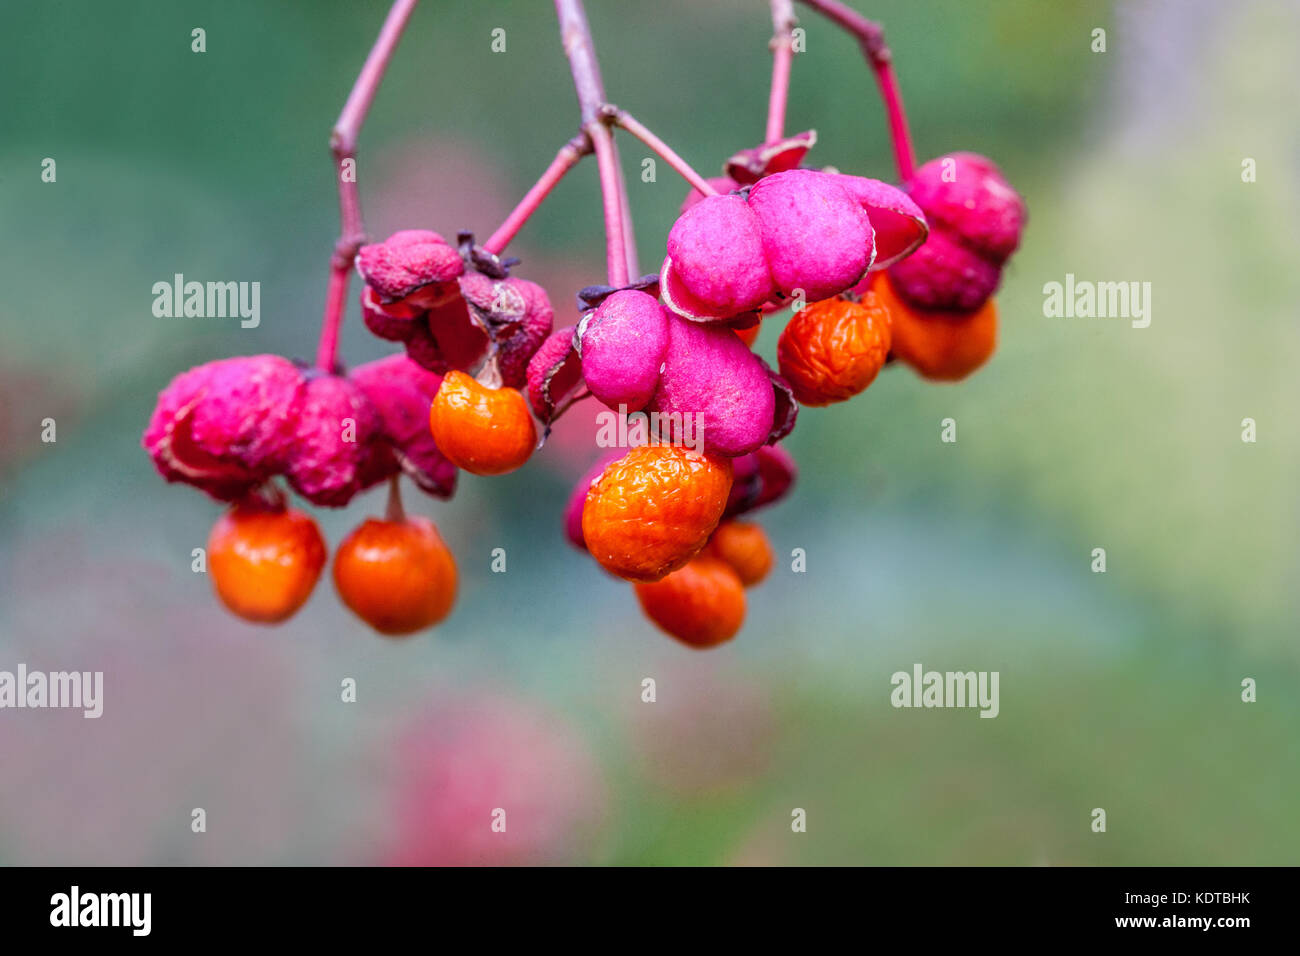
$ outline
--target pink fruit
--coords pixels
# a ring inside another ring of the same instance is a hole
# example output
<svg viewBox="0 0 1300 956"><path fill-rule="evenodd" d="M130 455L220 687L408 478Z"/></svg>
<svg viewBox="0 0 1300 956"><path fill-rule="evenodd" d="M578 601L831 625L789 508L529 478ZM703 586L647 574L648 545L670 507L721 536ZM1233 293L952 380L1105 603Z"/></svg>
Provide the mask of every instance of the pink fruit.
<svg viewBox="0 0 1300 956"><path fill-rule="evenodd" d="M733 459L733 483L725 514L725 518L733 518L780 500L788 493L797 477L797 468L793 459L785 449L778 445L770 445L760 448L754 453Z"/></svg>
<svg viewBox="0 0 1300 956"><path fill-rule="evenodd" d="M951 233L953 238L1000 266L1018 246L1026 215L1023 201L991 160L978 154L963 152L933 159L919 167L907 187L911 196L935 225Z"/></svg>
<svg viewBox="0 0 1300 956"><path fill-rule="evenodd" d="M404 230L393 234L383 242L363 246L356 257L357 268L367 284L386 301L393 301L423 290L425 299L438 298L454 290L454 280L461 275L464 267L459 252L436 233L428 230Z"/></svg>
<svg viewBox="0 0 1300 956"><path fill-rule="evenodd" d="M871 267L873 271L886 268L910 254L924 242L928 231L925 213L905 192L892 185L873 179L836 173L835 181L856 200L867 214L875 232L876 257Z"/></svg>
<svg viewBox="0 0 1300 956"><path fill-rule="evenodd" d="M1005 261L1018 246L1026 215L1023 201L1002 176L996 165L985 157L970 153L955 153L923 163L906 187L933 227L928 239L913 255L890 268L891 285L904 300L921 308L970 312L982 306L997 289Z"/></svg>
<svg viewBox="0 0 1300 956"><path fill-rule="evenodd" d="M459 470L440 453L429 427L430 404L441 383L441 376L424 369L405 355L399 353L353 368L348 376L375 408L380 418L381 434L371 445L370 455L363 466L362 487L368 487L386 479L400 470L410 476L423 491L436 497L449 498L454 494Z"/></svg>
<svg viewBox="0 0 1300 956"><path fill-rule="evenodd" d="M742 455L755 450L767 440L773 428L775 397L766 368L732 330L724 326L689 322L674 315L669 318L669 340L659 386L645 410L671 416L682 415L681 424L690 421L703 430L704 450L728 456Z"/></svg>
<svg viewBox="0 0 1300 956"><path fill-rule="evenodd" d="M740 313L757 309L776 292L765 256L759 220L744 199L733 195L721 195L706 198L683 214L672 227L667 241L667 257L661 271L661 291L670 308L687 319L729 318Z"/></svg>
<svg viewBox="0 0 1300 956"><path fill-rule="evenodd" d="M774 282L782 294L788 297L801 290L805 301L815 301L835 295L854 285L867 271L875 256L874 233L871 221L859 202L839 184L835 175L808 170L792 170L764 178L750 189L749 207L760 224L763 250Z"/></svg>
<svg viewBox="0 0 1300 956"><path fill-rule="evenodd" d="M418 328L424 321L424 311L399 300L389 303L384 303L378 293L369 285L363 289L361 300L363 320L369 330L378 337L388 340L404 342L417 332Z"/></svg>
<svg viewBox="0 0 1300 956"><path fill-rule="evenodd" d="M141 442L166 480L188 483L223 501L235 500L286 467L304 389L302 372L286 359L271 354L223 359L182 372L162 391Z"/></svg>
<svg viewBox="0 0 1300 956"><path fill-rule="evenodd" d="M576 344L582 365L582 377L595 397L610 408L625 406L628 411L639 411L649 402L657 387L669 340L668 323L666 312L652 295L635 291L620 291L610 296L597 308L587 314L579 325Z"/></svg>
<svg viewBox="0 0 1300 956"><path fill-rule="evenodd" d="M797 168L817 140L816 130L808 130L785 138L736 153L725 163L725 172L729 178L741 184L752 184L767 176Z"/></svg>
<svg viewBox="0 0 1300 956"><path fill-rule="evenodd" d="M722 194L740 190L744 185L751 185L765 176L797 168L809 150L816 143L817 137L815 130L808 130L782 139L778 141L739 151L729 158L725 166L725 176L709 178L707 182L718 192ZM706 197L697 190L691 188L679 211L684 212Z"/></svg>
<svg viewBox="0 0 1300 956"><path fill-rule="evenodd" d="M529 402L536 416L543 422L549 422L558 404L582 382L581 362L573 343L576 330L573 326L557 330L550 335L529 361L526 373Z"/></svg>
<svg viewBox="0 0 1300 956"><path fill-rule="evenodd" d="M773 444L785 437L794 429L799 412L799 404L796 399L791 384L764 361L759 359L771 382L774 399L774 411L772 429L767 439L767 444Z"/></svg>
<svg viewBox="0 0 1300 956"><path fill-rule="evenodd" d="M496 342L498 367L506 387L521 388L526 384L526 370L529 361L553 329L553 311L545 291L536 283L516 278L494 279L474 272L460 279L460 291L469 308L474 311L477 327L489 329ZM468 365L452 365L464 371ZM431 329L437 337L431 314Z"/></svg>
<svg viewBox="0 0 1300 956"><path fill-rule="evenodd" d="M409 356L420 365L434 372L443 373L452 370L467 370L482 361L487 355L489 343L487 332L471 315L464 299L457 296L441 305L429 310L423 322L419 323L405 343Z"/></svg>
<svg viewBox="0 0 1300 956"><path fill-rule="evenodd" d="M710 177L706 181L718 194L725 195L741 189L741 184L728 176ZM707 197L698 190L690 189L678 212L684 213Z"/></svg>
<svg viewBox="0 0 1300 956"><path fill-rule="evenodd" d="M315 374L308 378L303 392L286 475L292 487L307 500L322 506L343 507L361 489L366 476L363 467L381 430L379 414L358 386L347 379L335 375Z"/></svg>
<svg viewBox="0 0 1300 956"><path fill-rule="evenodd" d="M896 291L909 301L921 308L943 310L973 310L981 306L995 291L1000 281L1001 271L999 266L951 238L948 232L940 228L932 231L924 243L917 251L891 268L888 274Z"/></svg>

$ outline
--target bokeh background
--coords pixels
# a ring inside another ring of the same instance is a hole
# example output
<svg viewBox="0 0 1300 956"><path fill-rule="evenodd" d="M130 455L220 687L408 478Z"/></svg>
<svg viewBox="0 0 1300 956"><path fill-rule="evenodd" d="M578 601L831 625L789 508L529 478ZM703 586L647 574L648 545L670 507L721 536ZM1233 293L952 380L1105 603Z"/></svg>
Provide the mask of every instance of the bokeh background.
<svg viewBox="0 0 1300 956"><path fill-rule="evenodd" d="M571 482L597 454L591 421L575 413L524 471L500 479L465 477L453 503L407 497L410 509L434 517L461 564L458 609L438 630L398 643L376 637L338 605L326 575L306 609L280 629L259 629L225 615L191 562L220 508L193 489L161 483L138 442L157 391L179 370L232 353L312 357L338 215L327 135L387 8L382 2L78 2L7 5L0 48L0 586L0 669L105 671L105 713L0 710L0 864L515 862L646 864L1288 864L1300 853L1297 656L1300 213L1300 8L1284 0L1082 3L875 0L857 6L886 25L920 158L964 148L993 156L1029 202L1030 226L999 295L1003 339L994 361L961 386L933 386L894 366L853 403L805 413L788 444L803 468L794 495L762 517L780 556L805 548L807 573L790 573L788 556L751 599L747 627L731 645L703 655L675 645L641 617L632 592L563 543L559 517ZM370 235L411 227L490 232L576 127L576 105L548 3L427 1L418 7L361 138L359 181ZM771 19L762 0L594 2L589 11L609 93L707 173L763 135ZM812 161L892 179L883 111L854 43L804 10L807 51L796 58L788 128L820 131ZM511 248L571 322L575 290L604 276L595 165L582 164ZM1001 714L891 708L889 675L918 661L928 669L1001 671ZM151 285L178 272L199 280L261 281L262 323L153 317ZM1065 277L1153 283L1152 322L1044 318L1042 285ZM654 269L685 187L661 164L657 183L640 181L641 148L622 139L642 262ZM331 543L382 506L382 489L318 517ZM342 348L349 363L377 357L388 347L364 332L353 297ZM507 835L484 839L492 808L508 809ZM938 441L944 417L958 420L958 444ZM778 329L765 327L757 349L772 359ZM1107 548L1108 573L1090 572L1092 548ZM1107 809L1108 833L1091 832L1091 808ZM1258 703L1240 701L1244 677L1258 680ZM658 702L641 703L642 678L656 678ZM40 181L42 158L57 159L57 183ZM207 53L190 52L192 28L206 29ZM1258 443L1241 442L1244 417L1258 421ZM790 832L794 807L807 810L807 833ZM45 417L57 419L57 443L40 442ZM190 832L194 807L207 811L207 833ZM344 678L357 680L357 703L340 701ZM489 571L496 547L508 553L506 574ZM507 52L490 52L495 27L507 30ZM1107 52L1090 51L1095 27L1107 30ZM1258 182L1241 181L1244 158L1257 161Z"/></svg>

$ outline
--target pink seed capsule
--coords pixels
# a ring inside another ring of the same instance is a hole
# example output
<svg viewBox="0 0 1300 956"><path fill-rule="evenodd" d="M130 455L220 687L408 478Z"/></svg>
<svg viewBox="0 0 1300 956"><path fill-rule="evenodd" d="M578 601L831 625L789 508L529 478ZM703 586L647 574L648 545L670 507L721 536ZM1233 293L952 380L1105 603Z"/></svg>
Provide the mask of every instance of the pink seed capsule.
<svg viewBox="0 0 1300 956"><path fill-rule="evenodd" d="M552 308L544 289L538 284L518 278L493 279L475 272L460 279L460 292L475 315L478 325L491 331L496 343L498 367L504 386L521 389L526 383L526 370L529 361L552 330L554 317ZM467 365L456 365L461 370L467 370Z"/></svg>
<svg viewBox="0 0 1300 956"><path fill-rule="evenodd" d="M288 461L304 389L302 373L293 363L279 356L266 354L213 361L177 375L161 394L141 441L165 480L188 483L223 501L235 500L280 471Z"/></svg>
<svg viewBox="0 0 1300 956"><path fill-rule="evenodd" d="M915 253L890 268L889 276L897 293L920 308L949 310L973 310L982 305L995 291L1000 281L1002 268L953 239L945 229L938 228L931 232L923 245Z"/></svg>
<svg viewBox="0 0 1300 956"><path fill-rule="evenodd" d="M444 304L429 310L422 321L418 322L405 342L409 357L425 368L438 373L470 369L485 358L489 345L488 334L484 327L472 317L464 299L457 296Z"/></svg>
<svg viewBox="0 0 1300 956"><path fill-rule="evenodd" d="M766 445L751 454L733 459L733 483L724 518L733 518L781 500L789 492L797 477L797 467L791 455L781 445Z"/></svg>
<svg viewBox="0 0 1300 956"><path fill-rule="evenodd" d="M665 311L653 296L639 291L620 291L607 298L598 308L587 314L579 325L576 345L582 362L582 377L594 396L613 410L624 405L629 412L642 410L657 388L669 340L668 321Z"/></svg>
<svg viewBox="0 0 1300 956"><path fill-rule="evenodd" d="M805 301L816 301L839 294L859 282L875 258L874 233L870 219L859 202L840 185L835 175L811 170L790 170L761 179L750 191L749 207L760 224L763 250L776 287L788 298L801 291Z"/></svg>
<svg viewBox="0 0 1300 956"><path fill-rule="evenodd" d="M928 232L926 217L921 208L901 189L875 179L841 174L835 174L835 181L853 197L867 214L875 233L876 257L871 267L873 271L884 269L910 254L923 243Z"/></svg>
<svg viewBox="0 0 1300 956"><path fill-rule="evenodd" d="M353 368L348 376L375 408L380 418L381 434L371 445L369 454L362 465L361 487L369 487L401 471L408 475L427 494L449 499L454 493L459 470L440 453L429 427L429 414L431 403L442 381L441 376L425 369L403 354L399 353Z"/></svg>
<svg viewBox="0 0 1300 956"><path fill-rule="evenodd" d="M438 298L445 292L454 291L454 282L462 274L464 267L459 252L436 233L428 230L405 230L395 233L382 243L368 244L359 249L356 261L357 269L367 284L385 301L393 301L423 290L425 298ZM415 303L427 306L430 302Z"/></svg>
<svg viewBox="0 0 1300 956"><path fill-rule="evenodd" d="M307 379L289 458L287 476L293 489L314 504L342 508L362 487L365 476L363 468L370 454L372 444L381 434L381 422L377 411L356 384L340 376L317 374Z"/></svg>
<svg viewBox="0 0 1300 956"><path fill-rule="evenodd" d="M571 326L554 331L544 342L530 360L526 371L529 402L536 416L545 423L550 421L557 407L582 381L581 361L573 344L576 328Z"/></svg>
<svg viewBox="0 0 1300 956"><path fill-rule="evenodd" d="M767 440L773 428L775 401L772 383L761 361L729 327L689 322L674 315L669 318L669 342L659 386L645 410L669 416L670 427L687 431L686 444L701 435L704 450L728 456L742 455L755 450Z"/></svg>
<svg viewBox="0 0 1300 956"><path fill-rule="evenodd" d="M661 271L661 291L668 306L682 317L698 321L725 319L760 307L776 292L765 256L759 221L743 198L733 195L720 195L706 198L685 212L672 227L667 241L667 257Z"/></svg>
<svg viewBox="0 0 1300 956"><path fill-rule="evenodd" d="M1026 217L1024 202L990 159L977 154L962 151L933 159L919 167L907 187L911 196L936 226L950 232L953 238L998 265L1002 264L1018 246Z"/></svg>
<svg viewBox="0 0 1300 956"><path fill-rule="evenodd" d="M404 342L415 334L417 325L424 320L424 311L399 300L391 303L384 303L376 291L370 286L364 286L361 298L363 320L369 330L378 337L388 340Z"/></svg>

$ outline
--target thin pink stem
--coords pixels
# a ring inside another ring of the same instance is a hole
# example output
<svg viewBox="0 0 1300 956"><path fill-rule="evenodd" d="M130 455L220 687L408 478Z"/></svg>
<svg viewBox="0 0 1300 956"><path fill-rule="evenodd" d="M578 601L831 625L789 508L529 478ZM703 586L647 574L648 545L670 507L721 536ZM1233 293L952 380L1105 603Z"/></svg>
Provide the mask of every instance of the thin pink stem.
<svg viewBox="0 0 1300 956"><path fill-rule="evenodd" d="M615 165L618 175L618 186L621 202L621 210L626 259L629 276L634 278L640 275L639 257L636 245L635 232L632 220L628 193L618 145L615 139L614 144Z"/></svg>
<svg viewBox="0 0 1300 956"><path fill-rule="evenodd" d="M357 138L392 55L418 0L396 0L393 5L346 101L332 132L330 146L335 161L335 174L338 181L341 231L331 258L331 268L317 356L317 367L332 372L337 364L338 342L353 261L365 237L355 173L355 159Z"/></svg>
<svg viewBox="0 0 1300 956"><path fill-rule="evenodd" d="M403 523L407 520L403 505L400 488L400 472L390 475L385 521L392 523Z"/></svg>
<svg viewBox="0 0 1300 956"><path fill-rule="evenodd" d="M888 115L896 165L901 183L911 179L915 168L915 159L908 126L895 73L889 60L885 60L875 71L878 85Z"/></svg>
<svg viewBox="0 0 1300 956"><path fill-rule="evenodd" d="M705 196L717 195L717 191L677 153L655 134L627 112L611 106L607 107L608 113L617 124L643 143L663 159L693 187Z"/></svg>
<svg viewBox="0 0 1300 956"><path fill-rule="evenodd" d="M793 29L797 21L794 13L792 0L772 0L771 4L774 34L771 44L773 55L773 64L766 133L766 143L775 143L783 138L793 55Z"/></svg>
<svg viewBox="0 0 1300 956"><path fill-rule="evenodd" d="M335 371L337 363L338 345L351 271L350 265L340 265L338 249L343 245L341 240L332 259L327 288L325 311L319 337L316 365L319 369L329 372Z"/></svg>
<svg viewBox="0 0 1300 956"><path fill-rule="evenodd" d="M627 257L627 242L624 230L624 203L619 190L619 173L612 135L609 128L597 121L589 132L593 140L598 166L605 217L607 274L609 284L618 288L630 282L630 264Z"/></svg>
<svg viewBox="0 0 1300 956"><path fill-rule="evenodd" d="M626 235L624 214L627 204L618 165L612 134L602 113L605 102L605 95L589 26L581 0L554 0L563 46L569 61L580 108L582 130L589 137L597 159L603 202L606 236L607 279L611 285L622 286L628 283L629 269L628 254L629 242Z"/></svg>
<svg viewBox="0 0 1300 956"><path fill-rule="evenodd" d="M825 16L857 39L862 50L873 70L888 117L896 164L901 181L911 179L915 165L912 143L896 77L893 70L892 54L885 42L882 27L837 0L801 0L804 4Z"/></svg>
<svg viewBox="0 0 1300 956"><path fill-rule="evenodd" d="M551 164L501 225L483 244L483 248L490 253L499 254L504 250L567 172L575 166L583 156L593 151L588 137L583 134L566 143L558 152Z"/></svg>

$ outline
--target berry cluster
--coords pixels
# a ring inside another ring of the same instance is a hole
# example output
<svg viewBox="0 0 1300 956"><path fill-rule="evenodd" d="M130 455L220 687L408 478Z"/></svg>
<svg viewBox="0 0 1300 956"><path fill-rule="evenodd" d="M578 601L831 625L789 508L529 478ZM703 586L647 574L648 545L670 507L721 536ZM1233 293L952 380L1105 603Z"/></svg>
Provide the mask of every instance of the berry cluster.
<svg viewBox="0 0 1300 956"><path fill-rule="evenodd" d="M303 368L277 355L261 355L210 362L179 375L162 391L142 442L165 479L190 484L233 506L214 526L208 545L210 569L218 596L234 613L254 622L277 623L290 617L307 601L324 566L326 547L315 521L303 512L286 507L285 495L273 479L282 476L301 497L319 506L344 507L357 492L406 473L428 494L449 499L455 490L458 470L438 447L428 427L428 406L442 390L443 379L399 354L362 365L343 376ZM403 516L395 498L387 522L368 521L341 545L335 564L335 580L344 603L383 633L409 633L437 623L449 611L456 584L455 564L429 521ZM384 602L373 592L388 592L392 608L373 607ZM410 566L434 573L410 574ZM395 581L406 585L405 593L392 587Z"/></svg>
<svg viewBox="0 0 1300 956"><path fill-rule="evenodd" d="M925 162L904 186L926 216L931 228L925 243L911 256L888 269L887 277L872 277L869 287L894 317L893 352L927 379L949 381L962 379L987 361L996 346L997 316L992 296L1000 283L1003 267L1018 245L1025 220L1025 205L991 160L973 153L956 153Z"/></svg>
<svg viewBox="0 0 1300 956"><path fill-rule="evenodd" d="M462 232L454 246L436 232L411 228L363 245L354 188L342 183L344 236L335 255L319 359L313 368L271 354L218 360L182 373L163 390L143 440L159 472L230 504L209 539L210 567L217 594L229 609L252 622L283 622L308 600L326 561L326 545L312 517L289 507L280 481L315 506L344 507L360 491L389 481L389 513L355 529L336 550L332 578L344 604L383 635L405 635L441 622L455 601L457 565L431 521L404 513L397 479L404 474L430 496L451 498L460 472L496 476L522 467L554 422L575 403L592 398L621 416L645 412L649 441L600 462L577 484L563 519L567 538L609 572L632 583L646 617L690 647L711 647L733 638L745 617L745 590L767 578L775 558L762 528L743 517L786 496L797 476L794 462L778 443L794 428L800 406L827 406L864 392L893 357L930 379L959 380L987 361L997 338L993 293L1024 226L1024 204L989 160L965 152L941 157L915 169L883 43L863 43L885 89L903 186L805 165L817 134L782 135L790 44L779 20L767 141L730 157L720 178L705 180L631 116L600 100L591 42L569 44L584 125L502 227L481 245ZM500 254L559 178L589 152L600 161L607 237L608 281L579 291L574 324L555 330L551 303L541 286L510 275L517 261ZM632 281L625 197L611 142L620 127L658 151L693 187L667 236L660 270ZM361 311L368 330L406 351L345 371L334 355L348 276L355 269L363 281ZM387 25L353 96L367 104L404 22ZM788 308L793 311L779 338L777 372L751 350L760 327ZM350 99L336 135L336 159L347 159L361 118ZM587 33L580 2L557 0L565 35ZM814 0L811 5L863 33L879 28L852 19L829 0Z"/></svg>

